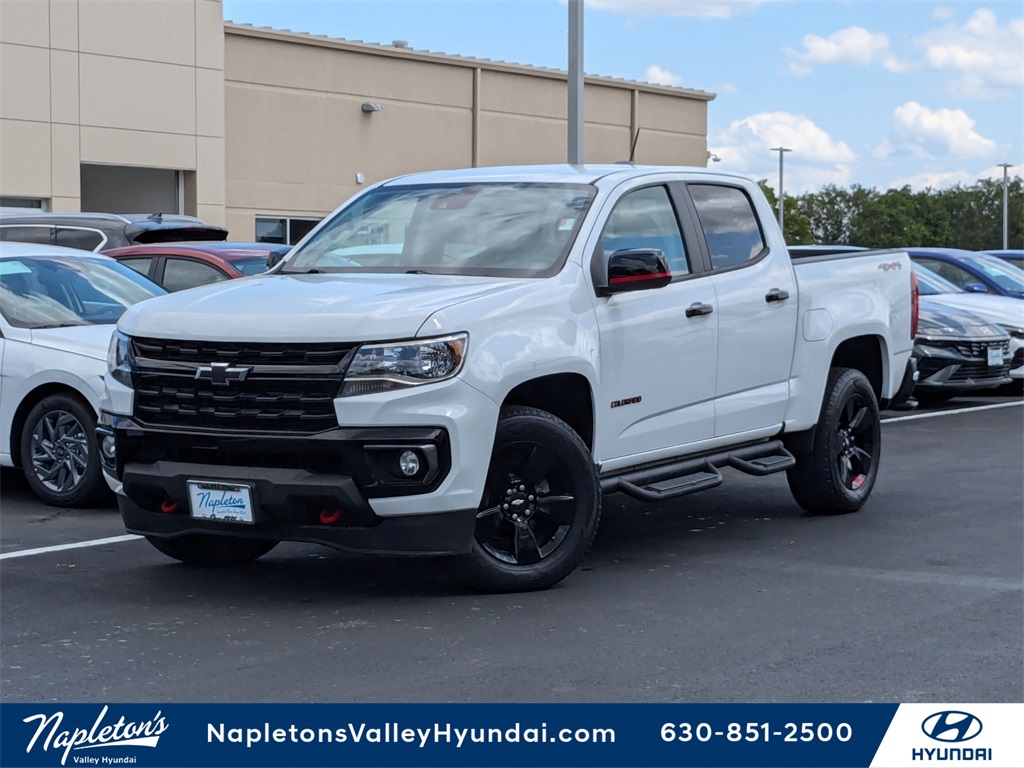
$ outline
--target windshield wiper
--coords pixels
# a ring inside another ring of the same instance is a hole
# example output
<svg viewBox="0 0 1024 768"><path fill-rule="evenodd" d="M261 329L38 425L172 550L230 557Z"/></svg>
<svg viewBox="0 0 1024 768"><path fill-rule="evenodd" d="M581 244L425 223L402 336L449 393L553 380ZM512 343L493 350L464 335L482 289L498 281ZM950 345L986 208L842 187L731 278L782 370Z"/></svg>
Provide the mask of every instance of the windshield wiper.
<svg viewBox="0 0 1024 768"><path fill-rule="evenodd" d="M57 323L34 326L32 330L64 328L69 327L78 327L84 324L80 323L64 322L66 323Z"/></svg>
<svg viewBox="0 0 1024 768"><path fill-rule="evenodd" d="M418 269L410 269L405 271L405 274L418 274L429 275L438 274L426 270Z"/></svg>

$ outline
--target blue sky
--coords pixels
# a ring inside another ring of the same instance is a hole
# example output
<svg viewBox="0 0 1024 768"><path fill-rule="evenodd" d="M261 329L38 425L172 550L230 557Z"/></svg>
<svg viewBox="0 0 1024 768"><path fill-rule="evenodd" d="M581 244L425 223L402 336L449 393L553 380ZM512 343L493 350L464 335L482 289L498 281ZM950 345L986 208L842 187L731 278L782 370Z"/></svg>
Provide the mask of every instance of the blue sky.
<svg viewBox="0 0 1024 768"><path fill-rule="evenodd" d="M987 177L1002 178L1001 162L1013 163L1012 174L1021 175L1024 152L1024 6L1020 0L988 2L748 0L587 0L585 15L585 72L716 92L708 117L709 148L722 158L717 167L777 182L777 156L768 149L781 143L794 150L786 156L786 192L814 190L829 182L841 185L937 187ZM414 48L563 69L566 65L567 8L561 0L335 1L223 0L225 20L379 43L405 39Z"/></svg>

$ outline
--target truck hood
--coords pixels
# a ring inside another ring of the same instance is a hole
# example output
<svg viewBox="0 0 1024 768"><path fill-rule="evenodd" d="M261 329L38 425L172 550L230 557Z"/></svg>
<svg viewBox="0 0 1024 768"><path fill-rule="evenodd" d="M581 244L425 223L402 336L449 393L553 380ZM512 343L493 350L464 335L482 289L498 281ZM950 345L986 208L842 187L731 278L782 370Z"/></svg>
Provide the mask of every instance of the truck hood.
<svg viewBox="0 0 1024 768"><path fill-rule="evenodd" d="M112 323L101 325L85 325L61 328L35 329L31 331L31 343L34 345L79 355L97 360L106 361L110 339L115 327Z"/></svg>
<svg viewBox="0 0 1024 768"><path fill-rule="evenodd" d="M522 279L414 274L316 274L308 275L269 275L223 282L157 297L133 306L122 317L117 327L127 335L219 341L370 341L413 337L427 318L435 312L463 302L510 291L533 280Z"/></svg>

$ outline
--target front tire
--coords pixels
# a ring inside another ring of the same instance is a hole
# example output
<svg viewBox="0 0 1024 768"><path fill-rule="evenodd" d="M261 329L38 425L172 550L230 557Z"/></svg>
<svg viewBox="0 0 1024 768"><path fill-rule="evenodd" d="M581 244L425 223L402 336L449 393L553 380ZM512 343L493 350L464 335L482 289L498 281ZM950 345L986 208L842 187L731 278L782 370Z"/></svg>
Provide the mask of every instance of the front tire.
<svg viewBox="0 0 1024 768"><path fill-rule="evenodd" d="M506 409L499 420L484 494L478 515L472 551L458 559L461 577L478 590L489 592L533 591L548 588L569 575L583 559L596 533L601 513L601 495L597 473L590 451L580 437L561 419L535 408L516 406Z"/></svg>
<svg viewBox="0 0 1024 768"><path fill-rule="evenodd" d="M42 399L29 412L20 436L20 457L22 469L33 492L47 504L64 507L89 506L101 500L108 492L102 473L95 432L96 417L90 406L72 394L53 394Z"/></svg>
<svg viewBox="0 0 1024 768"><path fill-rule="evenodd" d="M272 550L280 542L272 540L252 539L200 534L189 534L173 538L166 538L147 536L147 540L160 552L189 566L206 568L235 566L251 562Z"/></svg>
<svg viewBox="0 0 1024 768"><path fill-rule="evenodd" d="M792 495L799 505L812 514L829 515L850 513L859 510L869 497L877 476L880 455L881 433L878 404L872 387L862 372L853 369L833 368L829 373L824 401L819 419L802 448L790 447L797 461L795 466L786 473Z"/></svg>

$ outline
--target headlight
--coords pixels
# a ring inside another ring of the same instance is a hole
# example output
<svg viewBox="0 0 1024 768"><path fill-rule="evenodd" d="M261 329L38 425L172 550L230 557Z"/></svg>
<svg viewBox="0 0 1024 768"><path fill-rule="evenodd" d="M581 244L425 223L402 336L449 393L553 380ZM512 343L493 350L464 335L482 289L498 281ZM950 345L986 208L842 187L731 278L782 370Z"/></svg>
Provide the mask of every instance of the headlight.
<svg viewBox="0 0 1024 768"><path fill-rule="evenodd" d="M404 388L445 380L458 374L464 361L469 334L461 333L446 337L379 344L364 345L359 348L348 368L341 392L342 396L358 395Z"/></svg>
<svg viewBox="0 0 1024 768"><path fill-rule="evenodd" d="M920 340L937 339L958 338L964 336L963 332L951 327L940 325L941 324L920 322L916 339L922 339Z"/></svg>
<svg viewBox="0 0 1024 768"><path fill-rule="evenodd" d="M1001 325L999 326L1012 337L1019 339L1024 339L1024 327L1011 325Z"/></svg>
<svg viewBox="0 0 1024 768"><path fill-rule="evenodd" d="M111 338L107 357L108 371L114 380L128 387L132 387L131 374L131 368L134 361L129 337L115 330Z"/></svg>

